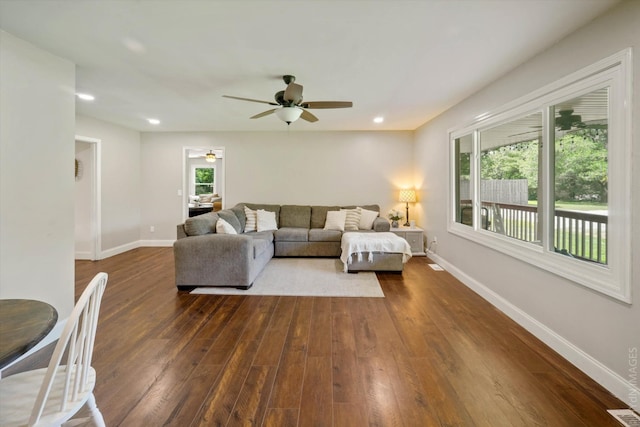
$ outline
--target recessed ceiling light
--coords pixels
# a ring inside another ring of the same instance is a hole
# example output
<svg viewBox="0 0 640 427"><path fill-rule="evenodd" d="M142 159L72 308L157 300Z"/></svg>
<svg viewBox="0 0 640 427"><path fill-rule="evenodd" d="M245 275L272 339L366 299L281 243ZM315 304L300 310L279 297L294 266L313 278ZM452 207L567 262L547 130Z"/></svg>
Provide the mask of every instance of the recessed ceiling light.
<svg viewBox="0 0 640 427"><path fill-rule="evenodd" d="M384 118L382 116L378 116L373 119L374 123L380 123L384 122Z"/></svg>
<svg viewBox="0 0 640 427"><path fill-rule="evenodd" d="M148 119L148 122L153 125L157 125L160 124L160 120L152 118Z"/></svg>
<svg viewBox="0 0 640 427"><path fill-rule="evenodd" d="M91 101L95 100L95 97L93 95L84 93L76 93L77 97L83 100L87 101Z"/></svg>

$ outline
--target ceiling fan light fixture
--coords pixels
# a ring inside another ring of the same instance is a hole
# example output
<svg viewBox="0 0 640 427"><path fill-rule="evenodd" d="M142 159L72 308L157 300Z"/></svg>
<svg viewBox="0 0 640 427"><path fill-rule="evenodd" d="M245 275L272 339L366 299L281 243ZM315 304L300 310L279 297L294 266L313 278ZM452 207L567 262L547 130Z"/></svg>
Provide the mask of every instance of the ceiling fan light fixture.
<svg viewBox="0 0 640 427"><path fill-rule="evenodd" d="M210 152L205 154L205 160L210 163L214 163L216 160L217 159L215 154L210 150Z"/></svg>
<svg viewBox="0 0 640 427"><path fill-rule="evenodd" d="M303 111L301 108L294 106L290 107L283 107L277 110L276 115L283 121L289 124L297 120L301 115Z"/></svg>

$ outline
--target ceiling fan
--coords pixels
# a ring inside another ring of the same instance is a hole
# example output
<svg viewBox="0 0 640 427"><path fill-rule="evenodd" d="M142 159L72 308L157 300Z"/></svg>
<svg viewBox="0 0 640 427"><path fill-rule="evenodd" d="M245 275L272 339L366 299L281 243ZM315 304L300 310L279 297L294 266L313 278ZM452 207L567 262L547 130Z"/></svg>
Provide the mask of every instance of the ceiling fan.
<svg viewBox="0 0 640 427"><path fill-rule="evenodd" d="M288 124L295 121L300 118L309 122L315 122L319 119L306 109L320 109L349 108L353 106L353 102L343 101L315 101L303 102L303 95L302 97L303 86L295 83L295 76L291 75L284 75L283 80L287 86L285 90L277 92L274 97L275 102L225 95L223 97L240 100L267 104L279 107L258 114L251 117L251 119L255 119L275 113L282 120Z"/></svg>
<svg viewBox="0 0 640 427"><path fill-rule="evenodd" d="M579 115L573 115L574 109L567 109L558 111L558 115L555 119L555 123L556 127L560 130L570 130L575 127L578 128L584 128L586 125L582 121L582 117Z"/></svg>

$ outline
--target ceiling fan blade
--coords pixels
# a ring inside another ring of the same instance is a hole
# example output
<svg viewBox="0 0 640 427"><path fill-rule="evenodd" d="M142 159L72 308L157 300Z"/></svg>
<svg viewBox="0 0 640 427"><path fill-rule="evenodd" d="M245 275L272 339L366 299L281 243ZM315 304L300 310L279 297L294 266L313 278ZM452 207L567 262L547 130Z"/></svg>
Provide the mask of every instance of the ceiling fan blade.
<svg viewBox="0 0 640 427"><path fill-rule="evenodd" d="M339 101L313 101L311 102L303 102L300 106L304 108L317 109L323 109L344 108L351 108L354 104L351 102Z"/></svg>
<svg viewBox="0 0 640 427"><path fill-rule="evenodd" d="M303 109L300 118L301 118L309 122L314 122L318 121L318 118L311 113Z"/></svg>
<svg viewBox="0 0 640 427"><path fill-rule="evenodd" d="M274 113L277 109L271 109L253 116L249 118L251 119L255 119L263 117Z"/></svg>
<svg viewBox="0 0 640 427"><path fill-rule="evenodd" d="M223 97L239 100L254 102L267 104L272 105L280 105L274 102L259 100L247 98L232 96L227 95L223 95Z"/></svg>
<svg viewBox="0 0 640 427"><path fill-rule="evenodd" d="M284 99L287 101L293 102L295 105L301 102L303 98L302 97L303 86L292 82L288 84L286 89L284 93Z"/></svg>

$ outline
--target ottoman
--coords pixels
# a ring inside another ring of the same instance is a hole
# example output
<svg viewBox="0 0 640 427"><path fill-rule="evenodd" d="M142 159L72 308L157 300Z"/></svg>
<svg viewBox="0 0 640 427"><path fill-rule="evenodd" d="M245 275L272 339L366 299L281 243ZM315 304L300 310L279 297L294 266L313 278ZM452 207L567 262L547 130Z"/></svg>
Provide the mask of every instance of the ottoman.
<svg viewBox="0 0 640 427"><path fill-rule="evenodd" d="M340 258L343 263L345 272L372 271L388 271L403 272L403 265L412 257L410 246L407 241L393 233L389 232L377 232L373 233L355 232L346 232L342 234L341 247L341 254Z"/></svg>

